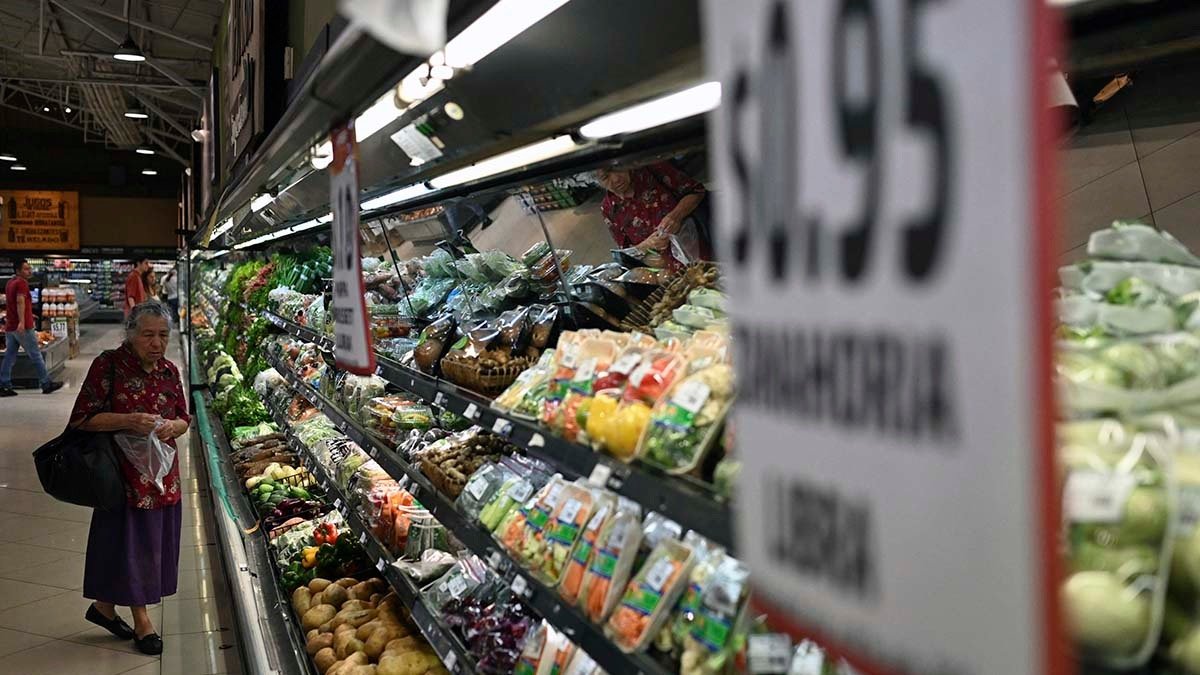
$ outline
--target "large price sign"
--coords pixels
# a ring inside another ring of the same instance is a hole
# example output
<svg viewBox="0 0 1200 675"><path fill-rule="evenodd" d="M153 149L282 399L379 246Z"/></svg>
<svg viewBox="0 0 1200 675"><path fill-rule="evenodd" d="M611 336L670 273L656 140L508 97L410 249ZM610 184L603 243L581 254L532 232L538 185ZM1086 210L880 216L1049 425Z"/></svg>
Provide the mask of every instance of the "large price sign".
<svg viewBox="0 0 1200 675"><path fill-rule="evenodd" d="M376 365L372 344L369 316L365 304L366 293L362 276L358 188L358 156L353 121L332 130L333 161L330 168L331 203L333 219L331 248L333 259L333 294L331 306L334 322L335 354L336 364L339 368L360 375L369 375L374 372Z"/></svg>
<svg viewBox="0 0 1200 675"><path fill-rule="evenodd" d="M744 462L736 503L739 552L755 570L756 603L786 627L820 640L865 672L922 675L999 675L1064 672L1057 631L1055 548L1058 507L1053 495L1049 350L1051 137L1041 91L1049 51L1043 1L999 2L989 0L708 0L706 7L706 57L723 86L722 104L710 125L713 163L718 175L719 250L729 268L740 393L735 422L739 456Z"/></svg>

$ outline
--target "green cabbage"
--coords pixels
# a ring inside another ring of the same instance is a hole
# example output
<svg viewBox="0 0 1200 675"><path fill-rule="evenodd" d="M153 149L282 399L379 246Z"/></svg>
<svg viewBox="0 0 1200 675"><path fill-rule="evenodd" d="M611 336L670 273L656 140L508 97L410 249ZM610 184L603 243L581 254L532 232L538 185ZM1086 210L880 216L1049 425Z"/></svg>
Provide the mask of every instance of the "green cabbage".
<svg viewBox="0 0 1200 675"><path fill-rule="evenodd" d="M1105 348L1099 353L1099 359L1124 373L1128 380L1130 389L1157 389L1166 386L1166 379L1163 367L1154 350L1144 345L1133 342L1121 342Z"/></svg>
<svg viewBox="0 0 1200 675"><path fill-rule="evenodd" d="M1113 656L1128 656L1137 652L1145 640L1151 626L1151 608L1148 596L1127 588L1115 574L1102 571L1085 571L1074 574L1063 584L1060 595L1067 627L1074 640L1086 649Z"/></svg>

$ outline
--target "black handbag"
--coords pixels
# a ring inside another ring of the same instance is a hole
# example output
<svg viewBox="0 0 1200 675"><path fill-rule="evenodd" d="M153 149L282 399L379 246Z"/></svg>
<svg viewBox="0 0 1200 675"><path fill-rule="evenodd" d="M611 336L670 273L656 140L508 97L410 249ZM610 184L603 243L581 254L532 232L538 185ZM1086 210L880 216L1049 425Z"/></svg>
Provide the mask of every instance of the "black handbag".
<svg viewBox="0 0 1200 675"><path fill-rule="evenodd" d="M89 432L68 426L61 435L38 448L33 455L39 479L45 492L58 500L77 505L109 511L121 508L126 502L125 483L117 456L118 451L111 432ZM114 384L115 364L110 355L109 395L107 408L111 407L111 395ZM95 415L89 415L81 424Z"/></svg>

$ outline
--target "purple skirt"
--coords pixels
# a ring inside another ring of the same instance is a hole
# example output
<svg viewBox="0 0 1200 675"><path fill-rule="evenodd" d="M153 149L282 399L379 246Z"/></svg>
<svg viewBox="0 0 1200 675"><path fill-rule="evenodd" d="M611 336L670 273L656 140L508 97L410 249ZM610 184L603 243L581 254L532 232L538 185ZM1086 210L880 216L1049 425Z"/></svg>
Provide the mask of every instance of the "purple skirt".
<svg viewBox="0 0 1200 675"><path fill-rule="evenodd" d="M138 606L158 603L163 597L173 595L177 589L182 513L182 502L159 509L143 509L126 506L122 509L109 512L94 510L91 522L85 564L83 594L85 598L122 606Z"/></svg>

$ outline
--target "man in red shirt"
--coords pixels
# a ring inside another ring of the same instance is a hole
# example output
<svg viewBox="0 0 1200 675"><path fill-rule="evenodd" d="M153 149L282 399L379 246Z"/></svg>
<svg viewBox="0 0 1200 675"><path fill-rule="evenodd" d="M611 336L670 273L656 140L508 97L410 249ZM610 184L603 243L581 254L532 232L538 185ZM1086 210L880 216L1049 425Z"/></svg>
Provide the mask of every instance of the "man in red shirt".
<svg viewBox="0 0 1200 675"><path fill-rule="evenodd" d="M146 291L141 277L151 266L149 259L143 258L135 261L134 266L125 282L125 298L124 313L127 318L132 308L146 300Z"/></svg>
<svg viewBox="0 0 1200 675"><path fill-rule="evenodd" d="M5 330L6 338L6 347L3 360L0 364L0 397L9 397L18 395L12 386L11 376L19 348L23 348L36 368L43 394L49 394L61 388L64 383L51 381L50 377L38 347L35 325L32 310L32 300L28 282L32 275L32 266L24 259L17 259L14 264L15 276L8 281L5 290L6 312Z"/></svg>

